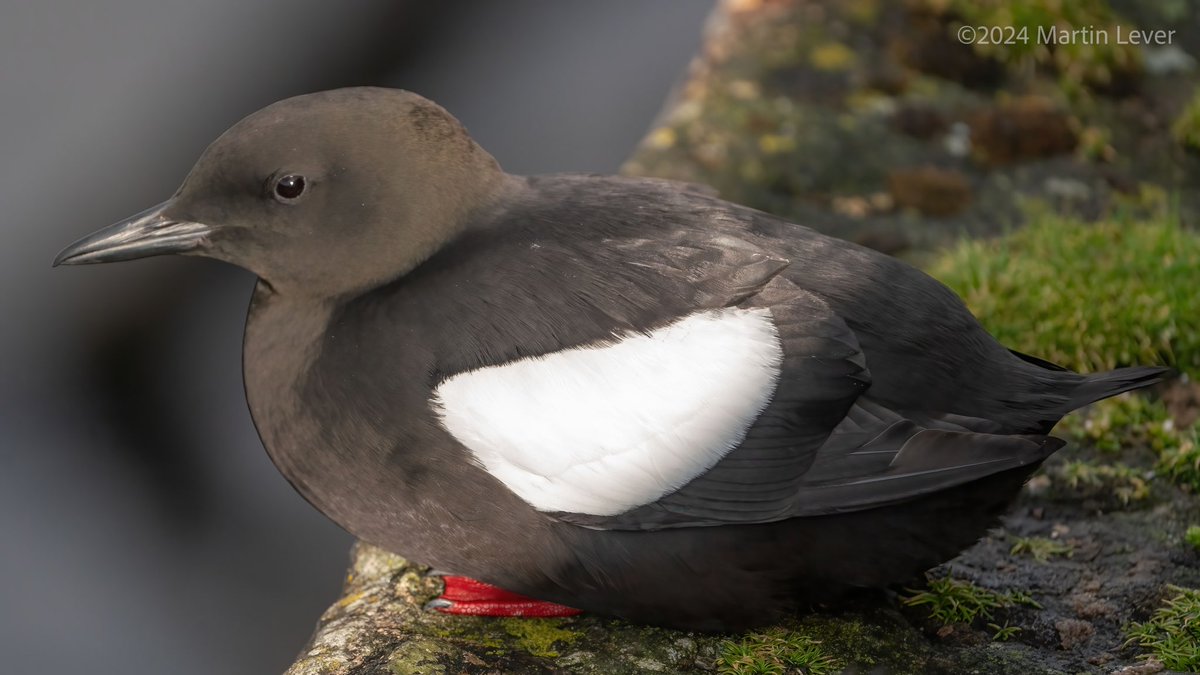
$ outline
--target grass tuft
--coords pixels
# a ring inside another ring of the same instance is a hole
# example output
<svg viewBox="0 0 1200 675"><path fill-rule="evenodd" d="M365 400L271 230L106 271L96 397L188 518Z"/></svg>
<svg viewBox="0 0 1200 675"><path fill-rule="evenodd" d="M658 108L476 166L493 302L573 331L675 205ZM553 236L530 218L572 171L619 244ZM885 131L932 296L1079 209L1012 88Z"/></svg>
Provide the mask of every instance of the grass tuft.
<svg viewBox="0 0 1200 675"><path fill-rule="evenodd" d="M775 628L764 631L752 633L739 640L727 640L722 643L716 664L718 672L724 675L782 675L786 673L802 673L806 675L823 675L837 671L839 667L835 659L822 651L820 642L804 635L780 628Z"/></svg>
<svg viewBox="0 0 1200 675"><path fill-rule="evenodd" d="M1124 464L1097 464L1082 460L1073 460L1065 463L1057 469L1052 471L1052 476L1064 482L1073 490L1079 490L1088 495L1112 494L1125 506L1146 499L1150 494L1150 486L1141 472Z"/></svg>
<svg viewBox="0 0 1200 675"><path fill-rule="evenodd" d="M1084 223L1033 208L1028 225L998 240L962 240L932 264L929 271L959 294L985 327L1007 346L1082 372L1104 371L1120 366L1165 363L1200 376L1200 292L1200 239L1168 217L1157 221Z"/></svg>
<svg viewBox="0 0 1200 675"><path fill-rule="evenodd" d="M1166 448L1179 445L1180 432L1163 403L1135 392L1131 392L1093 404L1079 414L1069 416L1063 420L1059 429L1071 440L1103 451L1116 453L1127 447L1148 446L1160 452Z"/></svg>
<svg viewBox="0 0 1200 675"><path fill-rule="evenodd" d="M1192 672L1200 671L1200 590L1169 586L1172 596L1144 622L1131 624L1125 629L1129 639L1126 644L1134 643L1162 662L1165 667L1173 671Z"/></svg>
<svg viewBox="0 0 1200 675"><path fill-rule="evenodd" d="M1020 537L1015 539L1010 551L1010 555L1030 555L1036 562L1045 563L1053 556L1060 556L1071 557L1074 551L1072 546L1066 543L1043 537Z"/></svg>
<svg viewBox="0 0 1200 675"><path fill-rule="evenodd" d="M1178 485L1186 487L1194 493L1200 493L1200 429L1193 426L1179 439L1179 443L1165 448L1159 451L1159 456L1156 466L1156 471L1174 482Z"/></svg>
<svg viewBox="0 0 1200 675"><path fill-rule="evenodd" d="M1005 642L1010 640L1020 634L1023 629L1018 626L1010 626L1007 622L1002 626L995 623L989 623L987 627L994 632L992 639L999 642Z"/></svg>
<svg viewBox="0 0 1200 675"><path fill-rule="evenodd" d="M916 591L909 589L910 595L901 599L904 605L927 607L930 617L944 625L960 623L970 624L978 618L992 619L994 610L1021 605L1040 607L1027 593L1016 591L1001 593L980 587L968 581L947 577L930 580L926 591Z"/></svg>
<svg viewBox="0 0 1200 675"><path fill-rule="evenodd" d="M1177 425L1164 404L1137 393L1129 393L1096 403L1083 412L1064 419L1060 428L1065 435L1075 441L1102 451L1117 452L1129 447L1148 447L1156 453L1155 473L1200 494L1200 430L1194 425L1182 428ZM1125 487L1122 502L1136 501L1147 494L1144 482L1130 469L1117 465L1107 470L1077 462L1063 470L1073 488L1080 484L1086 487L1101 487L1108 481Z"/></svg>

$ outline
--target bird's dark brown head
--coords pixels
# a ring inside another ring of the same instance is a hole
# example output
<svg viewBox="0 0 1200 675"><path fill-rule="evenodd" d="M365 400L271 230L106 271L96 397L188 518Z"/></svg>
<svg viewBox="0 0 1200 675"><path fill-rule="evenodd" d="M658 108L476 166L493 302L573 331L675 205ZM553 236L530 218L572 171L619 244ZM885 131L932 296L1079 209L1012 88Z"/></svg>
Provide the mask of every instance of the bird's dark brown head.
<svg viewBox="0 0 1200 675"><path fill-rule="evenodd" d="M359 291L402 276L459 233L474 211L487 206L512 184L493 158L475 143L456 119L439 106L411 92L376 88L350 88L301 96L273 104L240 121L208 147L171 200L78 241L60 253L54 264L100 263L170 253L210 256L248 268L280 293L332 297Z"/></svg>

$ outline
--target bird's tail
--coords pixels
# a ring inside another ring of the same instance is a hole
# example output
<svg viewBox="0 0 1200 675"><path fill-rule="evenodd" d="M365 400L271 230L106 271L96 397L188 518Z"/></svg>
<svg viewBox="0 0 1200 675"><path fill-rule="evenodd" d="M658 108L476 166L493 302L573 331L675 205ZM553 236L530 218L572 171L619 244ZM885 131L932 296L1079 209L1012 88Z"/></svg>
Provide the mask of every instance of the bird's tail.
<svg viewBox="0 0 1200 675"><path fill-rule="evenodd" d="M1106 372L1085 375L1082 380L1069 394L1065 412L1069 412L1100 400L1114 396L1125 392L1155 384L1173 376L1175 372L1171 367L1139 366L1122 368Z"/></svg>

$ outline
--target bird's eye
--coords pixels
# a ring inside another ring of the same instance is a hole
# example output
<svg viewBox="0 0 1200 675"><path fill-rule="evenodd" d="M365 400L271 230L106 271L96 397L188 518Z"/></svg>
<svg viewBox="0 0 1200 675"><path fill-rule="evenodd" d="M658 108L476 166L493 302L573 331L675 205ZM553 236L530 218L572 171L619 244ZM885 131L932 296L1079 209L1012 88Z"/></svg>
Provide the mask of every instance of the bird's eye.
<svg viewBox="0 0 1200 675"><path fill-rule="evenodd" d="M280 178L275 185L274 191L276 196L283 201L291 201L300 197L304 190L306 182L304 176L295 174L290 174Z"/></svg>

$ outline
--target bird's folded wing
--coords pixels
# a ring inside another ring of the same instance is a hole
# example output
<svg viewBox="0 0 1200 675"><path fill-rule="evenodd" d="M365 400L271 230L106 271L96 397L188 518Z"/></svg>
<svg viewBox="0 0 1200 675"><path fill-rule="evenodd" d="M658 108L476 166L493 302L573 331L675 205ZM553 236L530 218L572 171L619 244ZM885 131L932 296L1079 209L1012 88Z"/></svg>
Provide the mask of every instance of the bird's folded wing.
<svg viewBox="0 0 1200 675"><path fill-rule="evenodd" d="M644 530L773 522L789 518L855 511L901 502L1013 468L1036 464L1062 445L1060 440L1038 436L995 435L996 425L987 420L934 412L919 414L895 412L869 398L870 376L852 331L820 300L777 277L746 305L770 305L784 354L777 392L739 446L687 484L657 500L612 516L565 512L553 514L560 520L596 529Z"/></svg>
<svg viewBox="0 0 1200 675"><path fill-rule="evenodd" d="M637 530L766 523L790 518L851 512L898 503L1015 468L1036 464L1061 447L1062 441L1053 437L1004 435L924 428L887 410L883 417L874 417L881 407L864 397L853 405L845 424L840 426L816 452L815 461L800 475L784 474L781 478L775 465L761 460L744 461L731 472L726 459L689 484L657 501L611 518L572 513L554 514L563 521L596 529ZM809 454L801 447L796 447L797 454Z"/></svg>
<svg viewBox="0 0 1200 675"><path fill-rule="evenodd" d="M536 268L561 274L558 284L539 284L538 289L508 289L503 295L519 299L537 290L542 300L533 312L554 311L556 308L572 308L572 322L526 312L504 315L489 330L516 325L508 316L523 317L530 326L549 327L562 336L560 347L555 350L515 349L529 355L503 359L451 373L435 387L432 403L444 428L471 452L473 460L527 502L543 511L612 516L656 500L676 490L714 465L745 439L746 432L773 399L784 356L773 308L763 305L749 306L743 301L756 296L790 263L751 242L717 232L698 237L694 232L659 232L652 238L610 238L595 242L586 250L543 241L536 250ZM534 277L514 272L492 275L501 284ZM590 340L577 333L583 322L596 322ZM500 264L515 264L516 256L502 257ZM498 283L482 288L483 292L497 292Z"/></svg>
<svg viewBox="0 0 1200 675"><path fill-rule="evenodd" d="M717 234L700 242L688 237L604 242L605 258L617 261L607 282L615 288L631 284L619 297L652 296L650 289L635 286L650 279L657 297L668 296L688 307L663 326L618 332L605 340L457 372L436 386L433 403L443 426L470 452L475 462L529 504L553 518L590 528L639 530L770 522L792 517L863 509L893 503L1039 460L1051 451L1045 439L989 435L986 420L946 421L935 411L912 420L864 398L872 380L854 332L818 297L793 285L780 274L789 263L740 238ZM612 293L597 295L595 309L615 317L624 309L604 307Z"/></svg>

